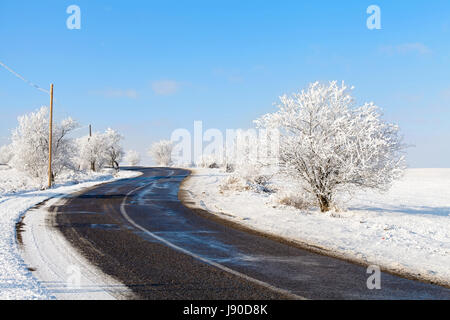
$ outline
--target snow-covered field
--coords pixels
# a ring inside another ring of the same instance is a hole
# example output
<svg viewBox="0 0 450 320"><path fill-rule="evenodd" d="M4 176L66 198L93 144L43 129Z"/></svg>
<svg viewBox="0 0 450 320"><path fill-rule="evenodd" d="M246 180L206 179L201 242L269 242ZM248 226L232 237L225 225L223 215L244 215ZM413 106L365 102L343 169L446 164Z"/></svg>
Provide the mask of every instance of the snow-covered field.
<svg viewBox="0 0 450 320"><path fill-rule="evenodd" d="M16 233L15 226L25 212L32 207L50 198L57 197L75 192L81 189L93 186L97 184L114 180L136 176L141 173L129 171L122 171L115 175L107 172L95 174L85 174L71 175L62 177L52 190L40 190L39 184L18 171L0 165L0 299L48 299L52 297L43 287L27 268L20 254L18 245L16 239Z"/></svg>
<svg viewBox="0 0 450 320"><path fill-rule="evenodd" d="M329 254L355 261L379 265L383 269L409 275L450 286L450 169L408 169L404 177L394 185L388 193L364 192L357 193L346 205L347 209L340 212L321 213L315 210L301 210L281 205L276 200L276 195L272 195L245 190L241 191L232 190L220 191L220 186L228 174L216 169L195 169L191 178L184 183L183 188L192 199L196 206L217 214L225 213L224 218L230 219L252 228L302 243L319 247Z"/></svg>

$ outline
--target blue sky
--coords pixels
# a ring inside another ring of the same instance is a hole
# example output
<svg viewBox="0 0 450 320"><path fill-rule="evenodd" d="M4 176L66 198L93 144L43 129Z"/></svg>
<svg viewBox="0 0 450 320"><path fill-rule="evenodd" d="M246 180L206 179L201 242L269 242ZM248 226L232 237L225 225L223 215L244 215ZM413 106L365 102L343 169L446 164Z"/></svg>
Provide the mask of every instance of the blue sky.
<svg viewBox="0 0 450 320"><path fill-rule="evenodd" d="M354 93L359 102L373 101L383 109L386 119L399 124L406 142L415 146L408 150L408 164L413 167L450 167L450 1L247 1L108 1L52 0L42 1L2 0L0 4L0 60L30 80L44 87L55 84L56 118L72 116L84 125L91 123L97 131L111 126L126 135L125 147L145 152L153 141L168 137L175 128L193 129L193 120L202 120L204 128L247 128L252 126L252 120L274 109L273 104L281 94L295 91L314 81L343 80L356 87ZM10 132L16 125L17 116L48 104L48 97L0 68L0 144L6 143ZM66 26L66 7L76 3L81 9L81 30L69 30ZM367 30L367 6L375 4L381 8L381 30Z"/></svg>

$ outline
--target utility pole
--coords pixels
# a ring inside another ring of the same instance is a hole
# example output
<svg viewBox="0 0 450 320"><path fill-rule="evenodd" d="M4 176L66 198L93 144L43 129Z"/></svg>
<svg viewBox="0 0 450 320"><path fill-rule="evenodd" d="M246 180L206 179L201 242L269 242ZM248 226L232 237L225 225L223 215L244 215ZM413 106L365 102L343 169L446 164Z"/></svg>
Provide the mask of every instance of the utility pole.
<svg viewBox="0 0 450 320"><path fill-rule="evenodd" d="M49 131L49 153L48 174L48 188L51 188L52 186L53 175L52 172L52 136L53 116L53 84L51 84L50 91L50 110Z"/></svg>
<svg viewBox="0 0 450 320"><path fill-rule="evenodd" d="M89 125L89 135L88 142L92 137L92 127L90 123ZM91 161L90 166L91 164L91 171L95 172L95 161Z"/></svg>

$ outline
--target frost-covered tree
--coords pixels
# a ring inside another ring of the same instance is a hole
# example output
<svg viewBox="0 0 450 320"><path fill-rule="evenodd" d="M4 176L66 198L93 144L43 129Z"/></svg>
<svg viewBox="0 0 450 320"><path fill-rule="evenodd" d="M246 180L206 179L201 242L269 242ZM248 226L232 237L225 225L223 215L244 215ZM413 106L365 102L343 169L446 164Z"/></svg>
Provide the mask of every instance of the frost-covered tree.
<svg viewBox="0 0 450 320"><path fill-rule="evenodd" d="M121 144L121 140L124 138L118 133L112 129L108 129L103 133L93 133L92 136L87 136L77 139L78 155L78 160L79 166L83 169L89 169L92 171L98 171L106 166L110 166L117 169L124 153Z"/></svg>
<svg viewBox="0 0 450 320"><path fill-rule="evenodd" d="M23 171L36 178L44 178L47 174L49 145L48 147L49 131L48 107L43 107L37 111L28 114L18 118L19 126L13 131L11 147L15 156L11 161L12 166L19 170ZM77 122L70 118L66 118L59 124L53 124L52 155L52 173L54 177L65 168L73 168L73 160L75 149L72 139L68 138L69 133L79 126Z"/></svg>
<svg viewBox="0 0 450 320"><path fill-rule="evenodd" d="M0 148L0 164L8 164L12 159L14 154L13 153L12 146L10 145L5 145L1 147Z"/></svg>
<svg viewBox="0 0 450 320"><path fill-rule="evenodd" d="M133 166L137 166L141 162L141 158L139 153L137 151L133 150L128 150L130 151L127 151L124 158L124 162L129 165Z"/></svg>
<svg viewBox="0 0 450 320"><path fill-rule="evenodd" d="M100 170L104 167L107 162L105 147L106 143L105 142L104 135L100 133L93 133L92 136L85 136L77 139L78 157L78 162L80 169L88 169L92 171L96 171Z"/></svg>
<svg viewBox="0 0 450 320"><path fill-rule="evenodd" d="M252 129L247 130L237 130L234 138L231 143L227 142L226 157L226 168L228 172L233 172L243 178L249 180L257 180L265 176L265 179L269 179L276 172L278 156L278 137L279 135L277 130L268 130L262 129L258 130Z"/></svg>
<svg viewBox="0 0 450 320"><path fill-rule="evenodd" d="M275 128L280 131L280 166L283 171L303 182L305 190L314 195L322 212L328 211L333 203L336 193L340 191L351 191L354 187L384 190L390 187L391 183L402 174L404 167L403 145L398 126L383 121L379 109L371 102L358 107L351 95L351 89L344 84L340 85L335 81L328 84L312 83L307 90L303 90L290 96L285 95L281 97L277 112L267 114L255 121L258 127Z"/></svg>
<svg viewBox="0 0 450 320"><path fill-rule="evenodd" d="M164 166L170 166L172 163L172 156L173 144L171 141L167 140L162 140L158 142L156 142L150 147L149 154L157 164L157 165Z"/></svg>
<svg viewBox="0 0 450 320"><path fill-rule="evenodd" d="M105 144L105 152L109 165L113 168L118 169L124 153L121 143L123 136L116 131L108 127L104 134Z"/></svg>

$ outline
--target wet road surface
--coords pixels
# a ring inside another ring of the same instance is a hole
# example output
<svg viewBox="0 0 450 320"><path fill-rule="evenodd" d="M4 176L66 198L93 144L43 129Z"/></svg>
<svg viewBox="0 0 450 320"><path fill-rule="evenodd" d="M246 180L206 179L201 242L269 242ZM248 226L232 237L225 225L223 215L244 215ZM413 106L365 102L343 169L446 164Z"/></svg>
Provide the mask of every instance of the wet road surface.
<svg viewBox="0 0 450 320"><path fill-rule="evenodd" d="M232 228L213 219L209 219L185 207L178 199L179 184L190 174L187 170L168 168L141 168L142 176L102 185L75 196L55 207L57 227L72 244L93 264L128 286L141 299L352 299L450 299L450 289L381 273L381 290L368 290L366 283L368 276L365 267L337 259L313 253L255 234Z"/></svg>

